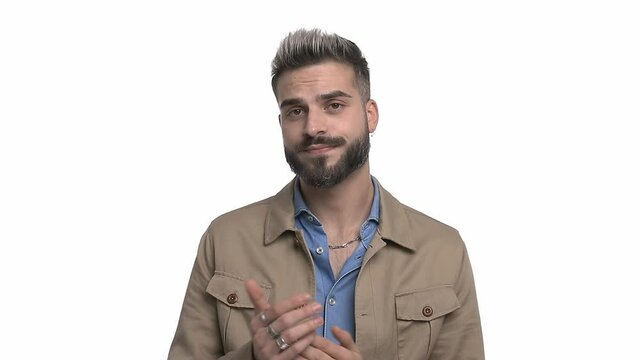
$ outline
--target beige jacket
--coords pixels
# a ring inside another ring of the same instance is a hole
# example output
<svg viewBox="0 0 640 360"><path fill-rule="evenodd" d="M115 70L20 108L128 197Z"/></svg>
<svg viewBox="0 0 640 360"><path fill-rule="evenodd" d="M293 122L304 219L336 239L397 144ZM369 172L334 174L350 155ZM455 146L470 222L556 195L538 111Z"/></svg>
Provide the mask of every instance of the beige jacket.
<svg viewBox="0 0 640 360"><path fill-rule="evenodd" d="M355 302L356 341L365 360L414 359L484 359L481 327L472 272L465 246L456 230L402 204L380 186L381 206L381 219L378 232L370 244L356 283ZM242 282L254 278L262 285L271 303L279 302L297 293L306 292L315 296L314 265L301 233L294 225L293 180L275 196L220 216L212 222L202 238L189 282L176 333L169 354L169 359L251 359L251 333L248 325L255 312Z"/></svg>

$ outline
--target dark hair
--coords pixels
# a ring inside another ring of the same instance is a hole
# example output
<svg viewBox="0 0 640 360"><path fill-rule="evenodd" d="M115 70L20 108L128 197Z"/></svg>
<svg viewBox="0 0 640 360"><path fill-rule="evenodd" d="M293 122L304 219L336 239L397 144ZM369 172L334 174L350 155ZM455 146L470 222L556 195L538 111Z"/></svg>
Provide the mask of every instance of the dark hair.
<svg viewBox="0 0 640 360"><path fill-rule="evenodd" d="M333 60L353 66L357 86L364 103L370 99L370 83L368 63L355 43L335 34L329 34L318 29L307 30L300 29L287 35L281 42L271 66L272 82L272 87L275 94L278 81L283 72L318 63L327 60Z"/></svg>

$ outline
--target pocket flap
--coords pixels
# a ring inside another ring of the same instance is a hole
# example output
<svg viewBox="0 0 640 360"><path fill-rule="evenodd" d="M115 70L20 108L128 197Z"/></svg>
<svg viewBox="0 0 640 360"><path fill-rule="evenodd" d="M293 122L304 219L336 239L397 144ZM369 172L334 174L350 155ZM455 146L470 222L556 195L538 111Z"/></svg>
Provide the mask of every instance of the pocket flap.
<svg viewBox="0 0 640 360"><path fill-rule="evenodd" d="M459 308L460 304L452 286L443 286L438 287L396 294L395 299L397 320L429 321L449 313Z"/></svg>
<svg viewBox="0 0 640 360"><path fill-rule="evenodd" d="M221 272L216 271L206 287L206 292L213 296L220 301L231 307L244 308L254 308L254 307L246 290L244 284L245 280L235 276ZM263 284L260 285L268 300L270 294L271 286Z"/></svg>

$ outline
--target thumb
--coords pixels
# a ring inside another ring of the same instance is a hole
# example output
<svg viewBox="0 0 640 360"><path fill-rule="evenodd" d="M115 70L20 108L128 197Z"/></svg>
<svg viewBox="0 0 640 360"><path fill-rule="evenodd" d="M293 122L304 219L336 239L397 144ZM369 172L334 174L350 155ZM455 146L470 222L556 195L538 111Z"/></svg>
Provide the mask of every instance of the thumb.
<svg viewBox="0 0 640 360"><path fill-rule="evenodd" d="M255 280L250 279L245 282L245 287L250 299L254 306L256 314L257 314L269 308L270 306L267 300L265 295L260 286Z"/></svg>
<svg viewBox="0 0 640 360"><path fill-rule="evenodd" d="M342 329L337 326L333 326L331 330L335 336L342 346L352 351L359 353L359 350L352 337L349 332Z"/></svg>

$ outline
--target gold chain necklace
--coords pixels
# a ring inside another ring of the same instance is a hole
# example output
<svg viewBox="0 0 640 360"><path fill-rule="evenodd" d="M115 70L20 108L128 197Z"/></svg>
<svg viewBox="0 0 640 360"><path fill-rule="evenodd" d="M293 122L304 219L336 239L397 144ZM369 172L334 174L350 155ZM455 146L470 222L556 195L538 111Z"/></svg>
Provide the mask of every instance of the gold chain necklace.
<svg viewBox="0 0 640 360"><path fill-rule="evenodd" d="M331 250L346 248L347 247L353 243L359 241L361 238L359 233L355 238L351 240L340 245L329 245L328 243L328 248Z"/></svg>

